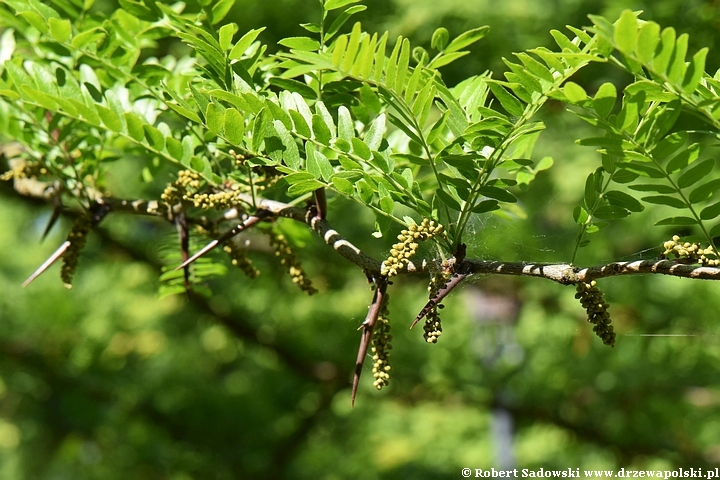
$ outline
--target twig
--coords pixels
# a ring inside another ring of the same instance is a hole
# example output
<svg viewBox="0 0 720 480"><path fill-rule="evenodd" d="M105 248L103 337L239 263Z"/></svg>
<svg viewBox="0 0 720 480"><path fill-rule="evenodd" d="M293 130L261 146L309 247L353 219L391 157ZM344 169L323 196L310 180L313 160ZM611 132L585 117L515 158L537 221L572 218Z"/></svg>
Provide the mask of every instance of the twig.
<svg viewBox="0 0 720 480"><path fill-rule="evenodd" d="M589 282L593 280L612 276L642 274L662 274L685 278L715 280L720 280L720 268L697 265L691 265L678 261L664 259L656 260L642 260L631 262L615 262L603 265L582 268L566 264L540 264L520 262L504 262L467 259L464 263L468 273L477 274L496 274L540 277L566 285L575 284L579 282Z"/></svg>

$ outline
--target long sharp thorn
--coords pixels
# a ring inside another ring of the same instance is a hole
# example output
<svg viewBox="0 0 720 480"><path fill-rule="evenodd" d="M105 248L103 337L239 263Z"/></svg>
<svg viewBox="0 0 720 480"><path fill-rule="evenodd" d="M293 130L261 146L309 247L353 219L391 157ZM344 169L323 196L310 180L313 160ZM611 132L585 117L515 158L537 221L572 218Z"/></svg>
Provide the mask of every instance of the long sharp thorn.
<svg viewBox="0 0 720 480"><path fill-rule="evenodd" d="M22 284L23 289L27 286L39 276L60 258L71 245L71 241L65 241L35 272Z"/></svg>
<svg viewBox="0 0 720 480"><path fill-rule="evenodd" d="M355 368L353 379L351 398L351 407L354 408L354 404L359 384L359 382L362 372L364 360L368 350L373 330L372 327L365 327L362 336Z"/></svg>
<svg viewBox="0 0 720 480"><path fill-rule="evenodd" d="M263 210L258 212L256 215L248 217L244 222L231 229L223 234L218 238L209 243L189 259L185 261L174 270L176 271L187 266L220 244L244 230L256 224L263 218L269 216L269 212Z"/></svg>
<svg viewBox="0 0 720 480"><path fill-rule="evenodd" d="M199 251L176 268L175 271L179 270L186 267L202 256L204 255L213 249L220 243L220 239L215 239L217 240L213 240Z"/></svg>
<svg viewBox="0 0 720 480"><path fill-rule="evenodd" d="M41 243L45 239L56 223L60 216L62 212L63 208L61 204L55 205L55 207L46 227L41 237Z"/></svg>
<svg viewBox="0 0 720 480"><path fill-rule="evenodd" d="M467 277L467 274L455 273L444 286L439 289L435 296L430 299L425 306L417 316L410 328L412 329L417 323L429 313L432 308L436 306L456 287Z"/></svg>
<svg viewBox="0 0 720 480"><path fill-rule="evenodd" d="M382 306L385 300L385 294L387 286L387 281L377 281L372 303L369 309L365 320L360 328L364 328L358 352L355 369L353 377L353 381L351 397L351 406L353 409L365 358L371 341L373 330Z"/></svg>

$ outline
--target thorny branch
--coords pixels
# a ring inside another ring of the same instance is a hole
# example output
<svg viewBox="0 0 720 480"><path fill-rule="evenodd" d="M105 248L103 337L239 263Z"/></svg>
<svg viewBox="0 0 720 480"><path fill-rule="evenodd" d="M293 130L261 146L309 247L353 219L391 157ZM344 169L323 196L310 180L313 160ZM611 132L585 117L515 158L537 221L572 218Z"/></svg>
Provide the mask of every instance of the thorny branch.
<svg viewBox="0 0 720 480"><path fill-rule="evenodd" d="M103 214L110 212L122 212L140 215L150 215L174 222L185 232L189 223L199 224L214 232L222 222L242 220L190 258L185 255L180 269L186 267L193 261L241 231L253 227L264 219L285 218L306 224L341 256L361 268L365 274L375 285L374 297L366 318L360 328L362 335L353 377L351 402L354 403L364 362L379 313L386 301L388 278L381 273L382 262L366 254L339 234L325 217L323 195L316 195L315 201L306 208L301 208L282 202L254 197L237 192L238 205L228 210L218 219L210 220L204 217L190 218L181 208L168 210L155 201L126 200L109 197L95 199ZM641 274L661 274L694 279L720 279L720 268L695 264L686 258L673 260L663 258L630 262L617 262L584 268L562 263L553 264L489 261L464 258L464 254L457 251L445 265L435 260L422 260L414 263L409 261L397 270L397 274L422 273L435 273L451 265L452 275L430 300L415 319L414 325L456 287L473 274L483 274L526 276L543 278L565 285L588 284L594 280L611 276ZM53 261L63 255L63 249L40 268L31 278L35 278ZM48 202L47 188L41 190L43 200ZM20 194L37 197L26 190Z"/></svg>
<svg viewBox="0 0 720 480"><path fill-rule="evenodd" d="M720 279L720 268L694 265L681 261L662 259L627 262L618 262L588 267L579 267L564 263L552 264L517 262L486 261L466 258L457 269L470 274L492 274L540 277L565 285L575 284L582 281L586 282L612 276L640 274L662 274L686 278L716 280ZM380 275L381 261L367 255L333 229L328 221L308 214L307 210L281 202L265 199L256 199L257 209L265 210L273 216L292 219L309 225L323 240L343 257L361 268L371 277ZM136 213L146 213L139 206L146 206L148 202L107 199L112 210ZM440 268L440 263L423 260L419 262L412 262L399 274L431 272ZM226 212L223 220L233 219L240 215L240 210ZM238 197L244 202L251 204L251 196L242 194Z"/></svg>

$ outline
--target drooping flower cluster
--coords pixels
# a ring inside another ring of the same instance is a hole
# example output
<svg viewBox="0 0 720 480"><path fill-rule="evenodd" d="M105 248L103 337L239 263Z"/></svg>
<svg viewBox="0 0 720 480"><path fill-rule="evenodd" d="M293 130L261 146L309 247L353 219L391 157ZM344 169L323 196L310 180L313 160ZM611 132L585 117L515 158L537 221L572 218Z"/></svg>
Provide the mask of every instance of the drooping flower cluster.
<svg viewBox="0 0 720 480"><path fill-rule="evenodd" d="M379 390L388 385L389 383L391 367L389 363L389 352L392 348L391 342L393 337L390 334L389 312L387 308L389 297L386 292L383 304L378 315L373 332L372 343L373 375L375 379L373 385Z"/></svg>
<svg viewBox="0 0 720 480"><path fill-rule="evenodd" d="M399 243L394 244L390 251L390 255L383 263L381 269L381 274L390 277L396 275L409 264L409 259L416 253L418 246L417 242L426 240L440 235L443 231L443 225L435 225L434 221L431 221L426 218L419 224L411 224L407 230L402 230L398 237Z"/></svg>
<svg viewBox="0 0 720 480"><path fill-rule="evenodd" d="M662 256L674 255L678 258L685 258L702 265L715 267L720 266L720 258L712 246L704 249L698 243L680 242L680 236L674 235L671 240L664 242L663 246L665 249Z"/></svg>
<svg viewBox="0 0 720 480"><path fill-rule="evenodd" d="M614 347L615 343L615 335L608 310L608 306L603 297L603 293L598 289L594 280L589 283L579 282L576 285L576 291L575 298L580 300L581 304L587 313L587 318L588 322L593 324L593 331L597 336L601 338L604 344Z"/></svg>
<svg viewBox="0 0 720 480"><path fill-rule="evenodd" d="M316 293L318 292L312 285L310 280L307 276L285 236L274 232L270 230L270 243L275 249L275 256L280 258L281 262L287 269L293 281L298 287L309 295Z"/></svg>
<svg viewBox="0 0 720 480"><path fill-rule="evenodd" d="M223 251L227 253L231 260L231 263L238 268L248 277L252 279L259 276L260 272L253 264L251 259L246 255L246 251L234 242L231 240L223 246Z"/></svg>
<svg viewBox="0 0 720 480"><path fill-rule="evenodd" d="M442 332L442 328L441 319L439 315L438 310L443 308L443 305L437 304L426 314L424 326L424 338L427 343L436 344ZM431 279L428 287L429 297L433 298L446 283L450 278L450 272L441 271L434 274Z"/></svg>

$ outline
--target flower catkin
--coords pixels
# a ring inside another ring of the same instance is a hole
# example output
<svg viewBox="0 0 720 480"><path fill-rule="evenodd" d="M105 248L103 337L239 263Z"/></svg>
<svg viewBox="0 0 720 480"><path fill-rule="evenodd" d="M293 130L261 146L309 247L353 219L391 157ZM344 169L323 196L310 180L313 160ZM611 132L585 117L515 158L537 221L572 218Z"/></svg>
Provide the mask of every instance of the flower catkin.
<svg viewBox="0 0 720 480"><path fill-rule="evenodd" d="M442 326L441 319L438 312L443 306L439 304L433 306L431 310L425 315L424 332L423 336L426 342L432 344L436 344L442 332ZM444 286L451 276L450 272L441 271L434 274L431 279L428 287L429 297L431 299L436 296L439 290Z"/></svg>
<svg viewBox="0 0 720 480"><path fill-rule="evenodd" d="M282 265L286 267L294 283L302 290L309 295L317 293L317 291L312 285L310 280L307 276L285 236L274 232L270 230L270 243L275 249L275 256L280 258Z"/></svg>
<svg viewBox="0 0 720 480"><path fill-rule="evenodd" d="M399 243L394 244L390 252L390 256L382 263L381 270L381 274L390 277L396 275L409 264L409 259L416 253L418 246L417 242L426 240L440 235L443 231L443 225L436 226L434 222L424 218L421 224L413 224L409 226L407 230L402 230L398 237Z"/></svg>
<svg viewBox="0 0 720 480"><path fill-rule="evenodd" d="M387 307L389 298L388 294L385 294L384 301L379 313L373 330L372 345L373 372L374 380L373 385L379 390L388 385L389 383L391 367L389 361L392 337L390 333L389 312Z"/></svg>
<svg viewBox="0 0 720 480"><path fill-rule="evenodd" d="M593 331L597 336L601 338L604 344L614 347L615 343L615 335L608 310L608 305L605 301L602 292L597 288L595 280L589 283L581 282L577 283L575 298L580 300L581 304L587 313L587 318L588 322L593 324Z"/></svg>
<svg viewBox="0 0 720 480"><path fill-rule="evenodd" d="M256 278L261 273L253 264L251 259L247 257L245 249L242 248L232 241L230 241L223 246L223 251L227 253L231 260L231 263L242 271L248 278Z"/></svg>

